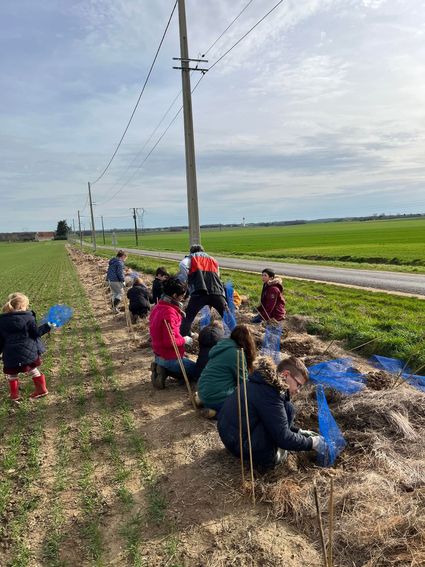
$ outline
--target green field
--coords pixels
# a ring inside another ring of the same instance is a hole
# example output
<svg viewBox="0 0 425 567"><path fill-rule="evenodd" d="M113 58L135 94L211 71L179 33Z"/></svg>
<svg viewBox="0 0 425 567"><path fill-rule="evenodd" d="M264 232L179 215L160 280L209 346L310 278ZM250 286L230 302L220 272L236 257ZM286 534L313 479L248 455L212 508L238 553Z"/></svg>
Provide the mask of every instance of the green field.
<svg viewBox="0 0 425 567"><path fill-rule="evenodd" d="M282 227L255 227L202 231L202 242L207 250L213 254L232 255L268 258L275 260L341 262L347 265L372 264L388 267L394 266L425 267L425 219L414 220L400 220L353 222L315 223ZM158 232L139 235L139 248L152 250L175 251L185 252L188 248L188 236L186 232ZM135 248L134 233L117 233L118 246ZM106 244L111 246L111 234L106 234ZM102 245L102 234L97 234L98 243Z"/></svg>

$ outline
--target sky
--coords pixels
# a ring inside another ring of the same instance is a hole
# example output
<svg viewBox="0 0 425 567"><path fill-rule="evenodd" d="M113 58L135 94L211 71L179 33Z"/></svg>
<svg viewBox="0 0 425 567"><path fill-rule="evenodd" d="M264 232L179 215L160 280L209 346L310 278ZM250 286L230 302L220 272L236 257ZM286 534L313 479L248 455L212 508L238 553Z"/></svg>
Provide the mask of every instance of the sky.
<svg viewBox="0 0 425 567"><path fill-rule="evenodd" d="M270 221L402 213L425 212L425 0L288 0L279 6L204 76L192 96L200 219L201 224ZM2 0L0 8L1 75L0 80L0 231L55 230L58 219L76 220L80 209L83 228L88 228L87 183L96 181L113 154L137 100L174 4L174 0ZM181 113L171 122L181 107L181 73L172 68L179 53L178 19L176 10L151 76L124 141L106 174L92 186L96 226L103 215L105 229L131 227L133 206L138 208L145 227L184 225L188 223L183 118ZM248 7L207 54L202 67L209 68L276 4L277 0L186 0L189 49L191 58L201 58L243 8ZM191 76L192 88L202 75L195 71Z"/></svg>

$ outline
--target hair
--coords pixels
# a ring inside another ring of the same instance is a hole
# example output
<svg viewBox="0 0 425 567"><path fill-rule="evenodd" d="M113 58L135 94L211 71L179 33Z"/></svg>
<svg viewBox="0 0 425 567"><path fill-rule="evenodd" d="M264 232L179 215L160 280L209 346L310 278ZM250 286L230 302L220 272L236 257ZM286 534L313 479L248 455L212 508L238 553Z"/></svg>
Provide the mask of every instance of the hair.
<svg viewBox="0 0 425 567"><path fill-rule="evenodd" d="M185 294L187 289L187 285L185 282L181 282L177 277L173 276L164 281L163 287L164 293L169 296L178 295L176 296L181 296Z"/></svg>
<svg viewBox="0 0 425 567"><path fill-rule="evenodd" d="M270 278L274 278L275 276L275 272L272 270L268 268L266 268L262 270L262 274L266 273Z"/></svg>
<svg viewBox="0 0 425 567"><path fill-rule="evenodd" d="M16 311L26 311L29 306L29 300L27 296L20 292L16 292L8 295L8 301L4 304L2 309L3 313L6 313Z"/></svg>
<svg viewBox="0 0 425 567"><path fill-rule="evenodd" d="M155 276L165 276L169 277L170 274L167 271L164 267L159 267L156 269Z"/></svg>
<svg viewBox="0 0 425 567"><path fill-rule="evenodd" d="M231 333L230 337L238 346L244 350L245 355L247 362L248 371L250 374L253 370L253 364L256 357L257 353L255 342L250 332L248 327L242 324L236 326Z"/></svg>
<svg viewBox="0 0 425 567"><path fill-rule="evenodd" d="M303 362L297 358L293 356L289 356L281 360L278 364L276 369L278 374L284 371L284 370L288 370L292 374L300 374L307 382L309 379L309 374L307 369Z"/></svg>
<svg viewBox="0 0 425 567"><path fill-rule="evenodd" d="M205 251L203 246L199 244L195 244L190 247L190 254L193 254L199 252L203 252Z"/></svg>
<svg viewBox="0 0 425 567"><path fill-rule="evenodd" d="M119 250L116 255L118 258L127 257L127 253L124 251L123 250Z"/></svg>
<svg viewBox="0 0 425 567"><path fill-rule="evenodd" d="M138 277L136 277L135 279L134 277L133 285L138 284L143 284L143 282L142 278Z"/></svg>

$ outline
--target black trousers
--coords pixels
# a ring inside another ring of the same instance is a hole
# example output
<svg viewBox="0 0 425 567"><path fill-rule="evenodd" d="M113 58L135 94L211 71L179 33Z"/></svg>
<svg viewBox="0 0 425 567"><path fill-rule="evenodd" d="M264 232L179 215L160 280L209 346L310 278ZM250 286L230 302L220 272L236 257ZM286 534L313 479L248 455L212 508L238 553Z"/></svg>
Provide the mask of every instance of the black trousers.
<svg viewBox="0 0 425 567"><path fill-rule="evenodd" d="M191 326L197 314L203 307L207 305L216 309L222 317L226 308L227 304L224 296L220 295L213 295L203 294L201 295L191 295L189 301L186 311L186 316L181 323L180 332L182 336L187 336L190 332Z"/></svg>

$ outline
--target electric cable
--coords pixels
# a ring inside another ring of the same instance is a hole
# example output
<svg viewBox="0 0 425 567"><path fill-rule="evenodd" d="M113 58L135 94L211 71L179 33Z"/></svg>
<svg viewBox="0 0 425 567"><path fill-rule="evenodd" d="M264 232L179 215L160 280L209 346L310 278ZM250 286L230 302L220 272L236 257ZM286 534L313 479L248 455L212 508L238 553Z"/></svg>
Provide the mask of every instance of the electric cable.
<svg viewBox="0 0 425 567"><path fill-rule="evenodd" d="M100 175L90 184L92 185L96 184L100 179L102 179L106 172L109 168L119 149L122 143L138 107L142 96L144 92L149 79L152 72L164 40L172 19L178 0L176 0L173 7L158 47L146 78L140 93L138 99L118 144L110 159L108 163Z"/></svg>

